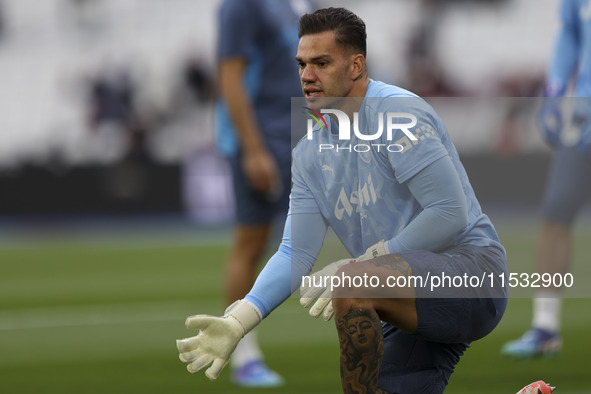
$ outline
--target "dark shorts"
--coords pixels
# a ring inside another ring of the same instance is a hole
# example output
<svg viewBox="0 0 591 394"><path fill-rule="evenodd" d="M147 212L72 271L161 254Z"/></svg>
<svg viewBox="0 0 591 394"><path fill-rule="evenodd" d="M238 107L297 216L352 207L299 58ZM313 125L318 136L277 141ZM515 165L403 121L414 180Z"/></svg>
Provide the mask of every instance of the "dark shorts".
<svg viewBox="0 0 591 394"><path fill-rule="evenodd" d="M555 153L549 173L542 204L542 214L544 218L570 226L573 222L576 215L580 210L584 204L591 196L591 156L586 152L582 152L578 147L560 147Z"/></svg>
<svg viewBox="0 0 591 394"><path fill-rule="evenodd" d="M416 305L418 320L418 329L412 336L387 323L383 323L384 343L384 356L379 376L379 387L391 393L443 393L451 375L461 356L472 342L485 336L497 326L505 310L507 303L507 295L506 288L497 292L488 288L490 296L476 297L485 294L481 291L456 298L446 298L439 295L450 295L443 289L437 293L428 289L415 288L417 294ZM439 254L423 251L412 251L402 253L416 275L423 277L436 274L438 270L443 269L446 275L477 275L480 279L484 273L496 275L506 273L507 268L505 255L499 249L491 247L461 246Z"/></svg>
<svg viewBox="0 0 591 394"><path fill-rule="evenodd" d="M240 153L228 158L232 173L234 196L235 194L235 207L237 223L244 225L255 225L271 223L275 217L279 216L286 217L289 205L289 197L291 186L291 173L290 162L285 160L278 161L282 188L275 196L271 197L265 195L253 189L250 185L243 170Z"/></svg>

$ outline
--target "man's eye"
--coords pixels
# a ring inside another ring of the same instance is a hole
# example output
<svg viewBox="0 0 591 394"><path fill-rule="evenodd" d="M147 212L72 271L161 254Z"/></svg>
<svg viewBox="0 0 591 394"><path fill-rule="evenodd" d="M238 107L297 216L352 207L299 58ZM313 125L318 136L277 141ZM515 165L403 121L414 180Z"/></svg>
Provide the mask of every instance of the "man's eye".
<svg viewBox="0 0 591 394"><path fill-rule="evenodd" d="M328 64L325 62L321 62L317 63L319 67L323 67L322 68L326 66Z"/></svg>
<svg viewBox="0 0 591 394"><path fill-rule="evenodd" d="M305 63L301 62L298 62L298 67L302 69L305 68Z"/></svg>

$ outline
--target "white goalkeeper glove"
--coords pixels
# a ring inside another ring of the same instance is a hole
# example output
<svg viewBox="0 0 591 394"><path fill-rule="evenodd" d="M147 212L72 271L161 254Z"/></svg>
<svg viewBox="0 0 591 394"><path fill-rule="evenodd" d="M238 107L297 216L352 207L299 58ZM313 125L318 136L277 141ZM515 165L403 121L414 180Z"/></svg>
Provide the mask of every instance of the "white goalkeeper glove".
<svg viewBox="0 0 591 394"><path fill-rule="evenodd" d="M338 270L338 269L346 264L356 262L366 261L382 255L389 254L385 242L382 240L368 248L365 253L356 259L344 259L330 264L321 270L311 275L309 284L313 285L315 277L317 283L321 283L327 286L305 286L302 284L300 291L301 296L300 303L303 307L307 308L316 298L318 298L310 310L309 314L316 319L321 313L324 320L329 321L332 317L334 313L332 302L332 292L327 285L331 282L329 278L333 276Z"/></svg>
<svg viewBox="0 0 591 394"><path fill-rule="evenodd" d="M385 255L390 253L384 240L382 240L369 247L363 255L359 256L356 260L357 262L366 261L375 258L379 256Z"/></svg>
<svg viewBox="0 0 591 394"><path fill-rule="evenodd" d="M317 299L309 312L312 317L316 318L322 314L325 321L329 321L333 317L332 293L329 287L331 279L342 266L356 261L352 259L343 259L332 263L310 276L310 286L304 286L304 281L300 289L300 304L305 308L309 307L314 300ZM323 284L320 286L314 286L314 283Z"/></svg>
<svg viewBox="0 0 591 394"><path fill-rule="evenodd" d="M191 373L195 373L211 364L210 368L205 371L205 375L211 380L215 380L228 362L232 353L243 336L254 328L262 319L257 310L250 304L242 299L234 303L227 308L224 316L220 317L205 315L197 315L188 317L185 324L187 328L201 330L197 336L175 341L180 353L179 357L182 362L187 363L187 370Z"/></svg>

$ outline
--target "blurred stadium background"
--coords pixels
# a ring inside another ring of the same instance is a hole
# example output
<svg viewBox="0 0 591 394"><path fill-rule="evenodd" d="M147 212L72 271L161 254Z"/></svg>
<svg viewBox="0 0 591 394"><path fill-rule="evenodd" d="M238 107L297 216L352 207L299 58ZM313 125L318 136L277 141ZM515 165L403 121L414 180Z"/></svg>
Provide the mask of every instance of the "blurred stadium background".
<svg viewBox="0 0 591 394"><path fill-rule="evenodd" d="M214 92L217 0L0 0L0 393L185 393L237 393L226 373L214 384L201 375L190 376L178 360L174 340L190 335L182 325L186 316L197 313L219 314L222 310L222 274L233 216L228 170L212 149L212 103ZM510 272L530 272L538 221L537 210L550 156L535 127L534 116L558 22L558 0L419 1L415 0L316 0L318 6L344 6L359 14L368 24L368 59L372 77L401 86L428 97L446 122L483 207L497 227L509 255ZM457 368L447 393L512 393L533 380L545 379L560 387L560 393L587 393L591 319L589 293L566 293L563 327L565 347L558 359L517 362L499 357L500 345L522 333L529 326L531 305L527 292L512 299L502 323L489 337L474 343ZM287 386L267 393L340 393L337 341L333 325L312 320L292 298L261 326L260 338L269 362L287 378ZM576 226L574 278L582 288L591 278L591 217L587 211ZM334 238L328 240L321 259L337 259L341 252Z"/></svg>

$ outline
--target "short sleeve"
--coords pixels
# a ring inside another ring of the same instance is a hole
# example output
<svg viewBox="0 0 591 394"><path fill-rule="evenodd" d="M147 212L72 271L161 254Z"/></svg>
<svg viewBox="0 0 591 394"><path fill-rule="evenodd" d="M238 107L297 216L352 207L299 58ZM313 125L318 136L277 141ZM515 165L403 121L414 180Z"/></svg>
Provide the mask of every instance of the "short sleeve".
<svg viewBox="0 0 591 394"><path fill-rule="evenodd" d="M256 2L249 0L225 0L219 10L218 37L218 58L223 59L233 57L246 57L249 51L254 45L256 40L258 21L258 13L256 7Z"/></svg>
<svg viewBox="0 0 591 394"><path fill-rule="evenodd" d="M383 142L389 147L387 151L388 159L394 171L394 175L399 183L405 182L432 163L449 154L441 141L441 136L445 134L442 130L445 126L429 105L420 99L408 97L409 98L386 98L384 102L385 107L382 111L386 114L393 113L397 115L391 117L390 122L397 127L393 127L391 139L388 139L387 133L382 134Z"/></svg>

